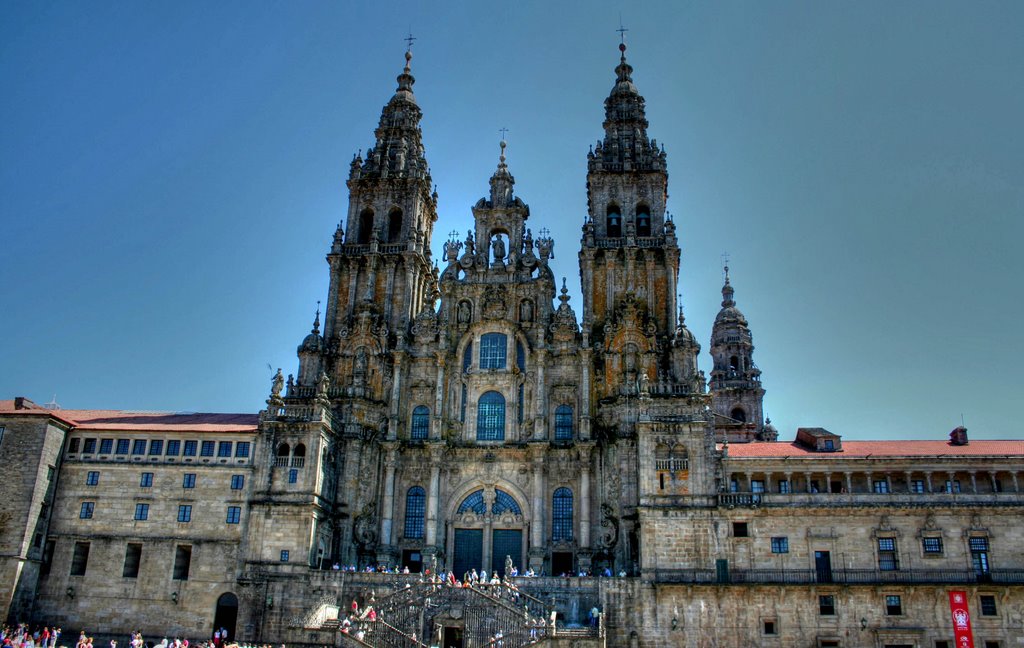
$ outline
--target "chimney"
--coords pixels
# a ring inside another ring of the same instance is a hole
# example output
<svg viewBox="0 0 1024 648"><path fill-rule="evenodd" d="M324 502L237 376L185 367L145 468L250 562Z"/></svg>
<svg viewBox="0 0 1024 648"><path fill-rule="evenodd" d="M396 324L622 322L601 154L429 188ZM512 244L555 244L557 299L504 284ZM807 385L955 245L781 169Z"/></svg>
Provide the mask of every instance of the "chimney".
<svg viewBox="0 0 1024 648"><path fill-rule="evenodd" d="M19 410L26 409L26 405L25 405L27 398L20 396L14 398L14 409Z"/></svg>
<svg viewBox="0 0 1024 648"><path fill-rule="evenodd" d="M967 427L959 426L950 432L950 444L956 446L968 445Z"/></svg>

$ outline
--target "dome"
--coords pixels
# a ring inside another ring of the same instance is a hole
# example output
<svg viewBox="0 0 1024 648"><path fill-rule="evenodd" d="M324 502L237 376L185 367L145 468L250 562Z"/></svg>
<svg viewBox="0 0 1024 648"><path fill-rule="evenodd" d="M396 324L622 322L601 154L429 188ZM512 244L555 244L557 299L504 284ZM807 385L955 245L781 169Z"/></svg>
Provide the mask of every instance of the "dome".
<svg viewBox="0 0 1024 648"><path fill-rule="evenodd" d="M324 342L323 337L316 332L313 332L306 336L306 337L298 348L298 353L319 353L323 351L324 347Z"/></svg>

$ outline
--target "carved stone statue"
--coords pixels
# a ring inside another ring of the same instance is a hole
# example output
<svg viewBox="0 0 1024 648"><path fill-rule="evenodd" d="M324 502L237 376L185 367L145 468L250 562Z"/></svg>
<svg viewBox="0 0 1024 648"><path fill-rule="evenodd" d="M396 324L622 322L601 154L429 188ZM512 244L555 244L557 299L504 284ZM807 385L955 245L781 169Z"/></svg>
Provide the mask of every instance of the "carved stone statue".
<svg viewBox="0 0 1024 648"><path fill-rule="evenodd" d="M459 303L457 310L457 323L464 324L471 322L471 309L469 305L465 300Z"/></svg>
<svg viewBox="0 0 1024 648"><path fill-rule="evenodd" d="M506 256L505 245L500 235L492 239L492 251L495 263L502 262Z"/></svg>
<svg viewBox="0 0 1024 648"><path fill-rule="evenodd" d="M520 306L520 320L524 322L533 322L533 304L531 300L524 300Z"/></svg>
<svg viewBox="0 0 1024 648"><path fill-rule="evenodd" d="M278 368L277 371L272 380L271 397L275 399L279 399L284 385L284 380L281 368Z"/></svg>

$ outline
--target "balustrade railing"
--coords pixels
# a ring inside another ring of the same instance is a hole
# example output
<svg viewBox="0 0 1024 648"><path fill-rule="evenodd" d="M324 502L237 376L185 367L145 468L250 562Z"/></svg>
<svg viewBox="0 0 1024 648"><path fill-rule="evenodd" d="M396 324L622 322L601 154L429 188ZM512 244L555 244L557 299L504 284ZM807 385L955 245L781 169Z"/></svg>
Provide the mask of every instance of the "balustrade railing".
<svg viewBox="0 0 1024 648"><path fill-rule="evenodd" d="M979 583L1024 584L1024 569L997 569L983 572L967 569L904 569L898 570L852 569L819 570L815 569L730 569L718 571L710 569L659 569L654 571L654 581L665 583L704 584L813 584L827 583L845 585L900 584L974 584Z"/></svg>

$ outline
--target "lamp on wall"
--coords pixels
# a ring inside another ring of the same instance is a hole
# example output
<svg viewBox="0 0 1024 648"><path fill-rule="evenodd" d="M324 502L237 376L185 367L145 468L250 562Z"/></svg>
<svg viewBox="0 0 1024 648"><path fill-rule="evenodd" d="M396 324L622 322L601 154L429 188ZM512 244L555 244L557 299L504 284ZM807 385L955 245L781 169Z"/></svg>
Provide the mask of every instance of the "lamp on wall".
<svg viewBox="0 0 1024 648"><path fill-rule="evenodd" d="M66 590L66 594L68 598L72 598L73 599L75 595L75 590L73 586L68 586Z"/></svg>
<svg viewBox="0 0 1024 648"><path fill-rule="evenodd" d="M671 630L674 631L678 630L678 619L674 616L671 620Z"/></svg>
<svg viewBox="0 0 1024 648"><path fill-rule="evenodd" d="M173 592L172 591L171 598L172 602L176 605L177 605L179 600L179 596L177 591Z"/></svg>
<svg viewBox="0 0 1024 648"><path fill-rule="evenodd" d="M266 601L266 607L269 609L273 609L274 599L272 594L268 594Z"/></svg>
<svg viewBox="0 0 1024 648"><path fill-rule="evenodd" d="M860 625L862 630L866 630L868 623L867 619L862 617L860 621Z"/></svg>

